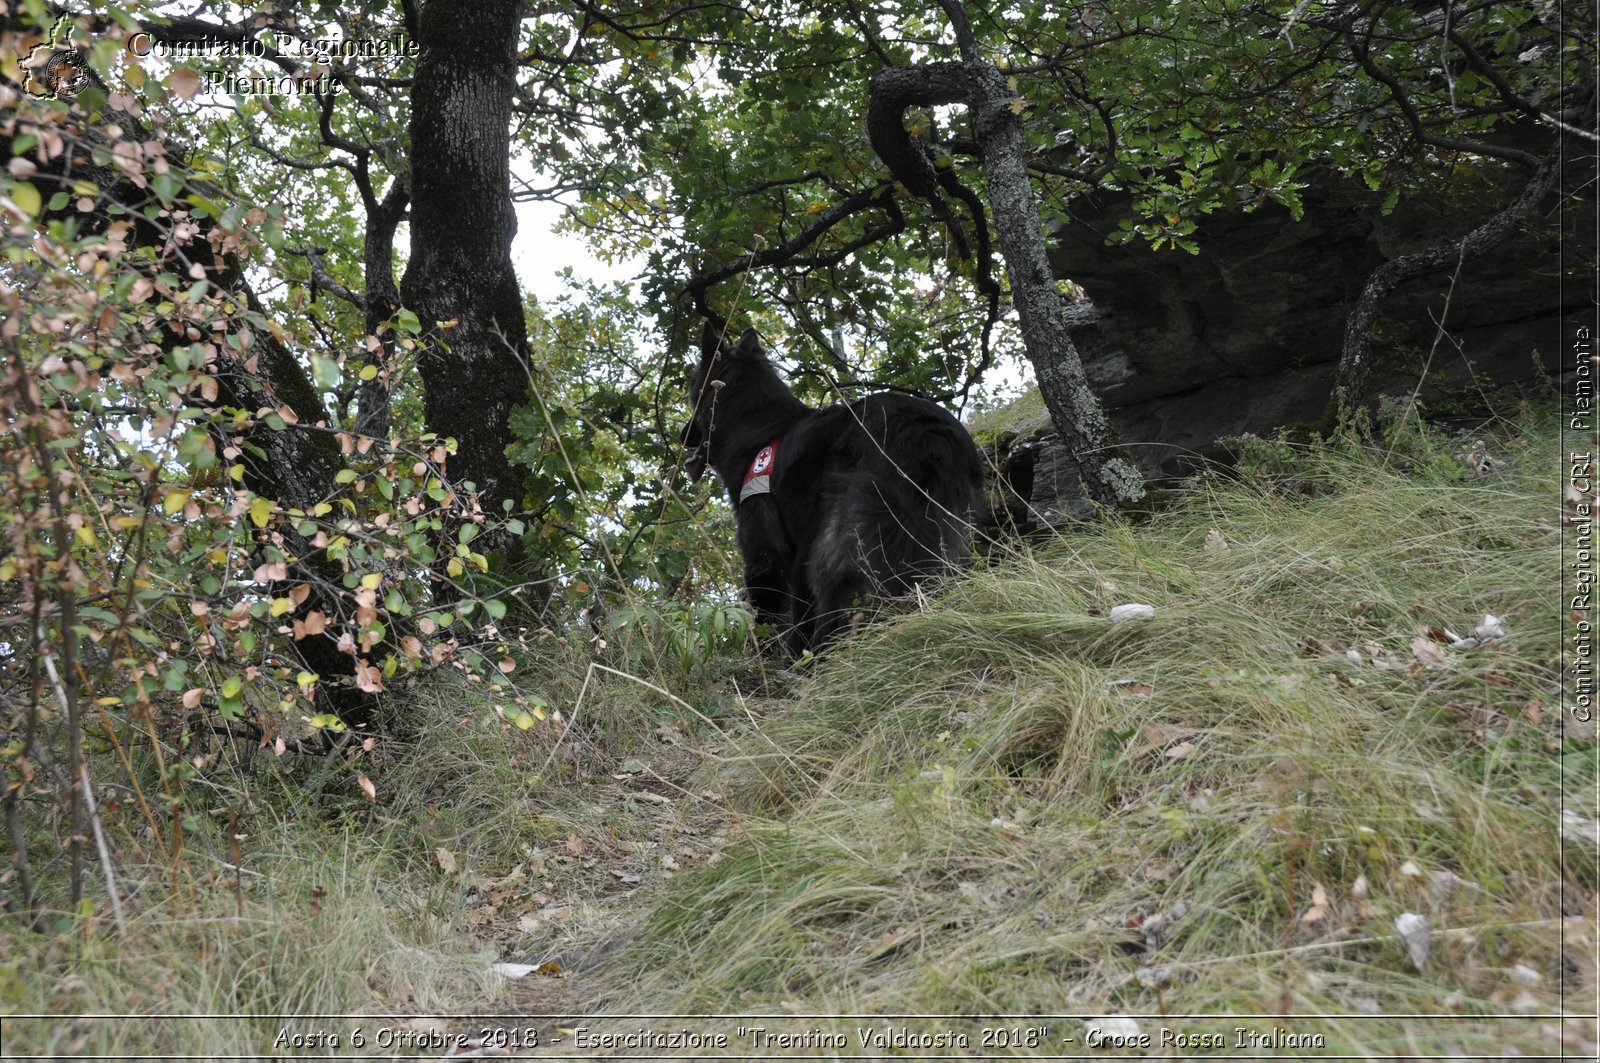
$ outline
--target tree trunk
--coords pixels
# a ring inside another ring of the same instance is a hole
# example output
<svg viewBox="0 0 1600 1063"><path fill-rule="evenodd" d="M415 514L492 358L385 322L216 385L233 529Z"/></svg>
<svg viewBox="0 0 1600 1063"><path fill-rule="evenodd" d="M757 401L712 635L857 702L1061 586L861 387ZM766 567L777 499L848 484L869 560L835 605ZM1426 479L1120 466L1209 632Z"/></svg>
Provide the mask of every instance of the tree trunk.
<svg viewBox="0 0 1600 1063"><path fill-rule="evenodd" d="M378 337L380 349L367 352L365 363L379 366L378 376L360 382L354 428L357 434L383 439L389 435L391 380L389 376L395 347L395 335L391 329L378 336L378 328L393 317L401 302L394 278L393 255L394 233L405 212L409 197L406 189L397 179L382 201L370 204L364 245L365 325L367 337Z"/></svg>
<svg viewBox="0 0 1600 1063"><path fill-rule="evenodd" d="M1121 454L1100 403L1089 386L1077 351L1068 334L1059 291L1048 263L1041 222L1027 170L1020 123L1002 73L990 63L971 58L959 63L949 62L883 71L872 80L867 127L874 149L906 188L938 205L938 182L924 150L907 136L902 118L905 107L966 103L985 170L989 205L1007 271L1027 353L1051 418L1071 456L1086 495L1113 515L1145 495L1143 478L1136 465Z"/></svg>
<svg viewBox="0 0 1600 1063"><path fill-rule="evenodd" d="M1347 322L1332 400L1334 413L1343 415L1365 404L1371 369L1371 335L1384 297L1398 285L1411 279L1449 268L1494 247L1510 236L1528 213L1550 192L1559 171L1559 146L1543 159L1522 192L1504 209L1458 240L1438 245L1384 262L1372 272Z"/></svg>
<svg viewBox="0 0 1600 1063"><path fill-rule="evenodd" d="M411 260L400 289L406 306L418 314L425 342L420 358L426 428L459 443L447 469L454 484L473 483L488 517L503 517L505 501L518 502L521 478L505 455L511 440L509 413L528 391L527 348L521 296L509 256L516 223L509 192L510 120L514 94L520 5L514 0L478 0L470 4L430 0L419 15L419 53L412 96ZM488 545L515 550L515 542L490 540Z"/></svg>

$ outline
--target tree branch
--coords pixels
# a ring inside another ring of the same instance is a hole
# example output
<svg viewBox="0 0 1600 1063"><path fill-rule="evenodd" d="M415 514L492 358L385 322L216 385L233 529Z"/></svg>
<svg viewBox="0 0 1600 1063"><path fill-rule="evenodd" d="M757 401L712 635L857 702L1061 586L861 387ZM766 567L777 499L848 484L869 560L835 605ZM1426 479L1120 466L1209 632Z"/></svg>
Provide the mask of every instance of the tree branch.
<svg viewBox="0 0 1600 1063"><path fill-rule="evenodd" d="M1377 64L1371 57L1370 44L1376 21L1369 23L1364 38L1359 38L1350 30L1346 34L1352 53L1363 70L1371 77L1387 88L1399 109L1415 140L1422 144L1508 160L1532 167L1541 165L1538 156L1520 149L1460 138L1438 136L1427 131L1415 106L1398 80Z"/></svg>
<svg viewBox="0 0 1600 1063"><path fill-rule="evenodd" d="M781 244L741 256L690 278L684 286L685 293L693 297L696 310L707 319L722 320L706 301L707 291L716 284L753 269L791 262L839 223L852 216L874 208L882 209L890 213L890 221L848 243L838 252L830 252L828 257L837 262L867 244L894 234L903 228L904 221L893 201L893 187L880 185L851 196L824 209L812 224Z"/></svg>
<svg viewBox="0 0 1600 1063"><path fill-rule="evenodd" d="M1551 190L1559 169L1559 146L1543 159L1523 191L1507 207L1459 239L1389 260L1373 270L1347 322L1333 398L1338 409L1351 411L1365 403L1371 368L1371 332L1384 297L1399 283L1434 272L1488 250L1509 237L1521 221Z"/></svg>

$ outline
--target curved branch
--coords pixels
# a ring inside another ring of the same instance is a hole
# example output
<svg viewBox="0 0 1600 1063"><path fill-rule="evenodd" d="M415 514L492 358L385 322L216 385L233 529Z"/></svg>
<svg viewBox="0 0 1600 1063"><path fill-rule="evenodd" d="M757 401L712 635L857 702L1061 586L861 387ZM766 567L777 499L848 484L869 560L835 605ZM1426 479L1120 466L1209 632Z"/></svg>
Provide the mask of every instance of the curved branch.
<svg viewBox="0 0 1600 1063"><path fill-rule="evenodd" d="M1461 138L1438 136L1427 131L1415 106L1398 80L1374 61L1370 53L1370 45L1375 23L1369 23L1365 37L1359 40L1353 32L1347 32L1347 37L1352 53L1364 72L1388 89L1416 141L1426 145L1508 160L1532 167L1541 165L1538 156L1520 149Z"/></svg>
<svg viewBox="0 0 1600 1063"><path fill-rule="evenodd" d="M966 260L972 257L965 230L940 192L941 187L960 197L959 185L954 176L935 167L924 144L911 137L902 118L907 107L928 107L966 101L968 93L967 65L960 63L936 63L913 67L892 68L875 75L870 84L867 123L868 141L893 175L911 194L927 200L947 227L959 257Z"/></svg>
<svg viewBox="0 0 1600 1063"><path fill-rule="evenodd" d="M1551 190L1559 170L1559 146L1538 163L1538 169L1519 195L1507 207L1459 239L1386 261L1372 272L1347 322L1333 398L1338 409L1352 410L1364 403L1371 369L1371 333L1383 298L1398 284L1445 268L1496 246L1514 232L1520 222Z"/></svg>
<svg viewBox="0 0 1600 1063"><path fill-rule="evenodd" d="M849 197L824 209L812 224L782 244L741 256L690 278L684 285L684 292L692 296L696 310L708 319L721 320L706 301L707 292L715 285L747 271L773 265L790 263L835 226L847 218L873 208L883 209L890 214L890 220L846 244L838 251L817 259L816 265L828 264L824 259L836 262L864 246L900 231L905 224L893 199L893 187L881 185Z"/></svg>

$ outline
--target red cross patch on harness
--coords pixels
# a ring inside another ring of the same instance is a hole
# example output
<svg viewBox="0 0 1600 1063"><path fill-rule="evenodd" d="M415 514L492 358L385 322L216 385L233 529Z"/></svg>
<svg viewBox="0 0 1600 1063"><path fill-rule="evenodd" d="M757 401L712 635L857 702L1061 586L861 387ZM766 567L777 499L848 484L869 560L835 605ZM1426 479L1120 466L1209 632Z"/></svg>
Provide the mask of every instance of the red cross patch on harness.
<svg viewBox="0 0 1600 1063"><path fill-rule="evenodd" d="M741 503L753 495L771 492L771 476L779 440L775 439L757 453L744 478L739 497Z"/></svg>

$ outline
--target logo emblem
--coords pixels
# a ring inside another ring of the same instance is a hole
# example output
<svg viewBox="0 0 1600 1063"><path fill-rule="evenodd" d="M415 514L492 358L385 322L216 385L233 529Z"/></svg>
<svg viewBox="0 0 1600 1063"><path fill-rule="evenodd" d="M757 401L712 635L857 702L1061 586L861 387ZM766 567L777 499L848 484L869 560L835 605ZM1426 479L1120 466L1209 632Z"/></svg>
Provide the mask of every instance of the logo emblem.
<svg viewBox="0 0 1600 1063"><path fill-rule="evenodd" d="M757 494L770 494L772 490L771 483L778 439L774 440L757 453L744 477L739 496L740 503Z"/></svg>
<svg viewBox="0 0 1600 1063"><path fill-rule="evenodd" d="M25 91L36 97L71 98L89 84L89 68L83 56L71 45L69 40L72 23L70 16L62 15L54 25L46 42L33 47L23 65L30 70L24 85ZM45 52L47 57L40 59Z"/></svg>

